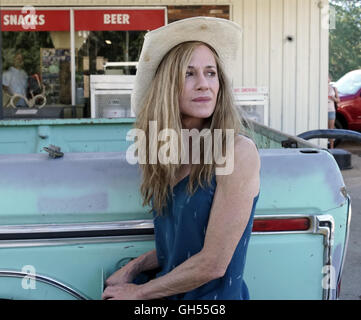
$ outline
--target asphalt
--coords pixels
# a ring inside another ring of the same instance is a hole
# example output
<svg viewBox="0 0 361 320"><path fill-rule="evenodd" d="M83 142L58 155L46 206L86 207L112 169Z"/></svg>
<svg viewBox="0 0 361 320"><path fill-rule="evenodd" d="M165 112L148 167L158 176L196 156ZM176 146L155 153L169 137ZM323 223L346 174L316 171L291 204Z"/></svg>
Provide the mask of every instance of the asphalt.
<svg viewBox="0 0 361 320"><path fill-rule="evenodd" d="M352 216L350 225L350 229L348 247L342 277L340 300L361 300L361 143L357 142L344 142L336 147L342 149L349 151L351 154L352 169L342 170L341 172L343 176L347 191L351 198Z"/></svg>

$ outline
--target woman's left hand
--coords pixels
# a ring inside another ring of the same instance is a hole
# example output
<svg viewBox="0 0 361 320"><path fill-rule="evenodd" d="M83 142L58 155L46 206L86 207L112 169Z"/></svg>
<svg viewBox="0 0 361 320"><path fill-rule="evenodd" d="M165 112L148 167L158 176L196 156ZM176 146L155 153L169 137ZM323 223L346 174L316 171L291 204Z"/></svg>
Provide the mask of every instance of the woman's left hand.
<svg viewBox="0 0 361 320"><path fill-rule="evenodd" d="M106 287L102 295L102 299L105 300L139 300L141 299L140 294L140 285L138 285L131 283L125 283L117 285L111 286Z"/></svg>

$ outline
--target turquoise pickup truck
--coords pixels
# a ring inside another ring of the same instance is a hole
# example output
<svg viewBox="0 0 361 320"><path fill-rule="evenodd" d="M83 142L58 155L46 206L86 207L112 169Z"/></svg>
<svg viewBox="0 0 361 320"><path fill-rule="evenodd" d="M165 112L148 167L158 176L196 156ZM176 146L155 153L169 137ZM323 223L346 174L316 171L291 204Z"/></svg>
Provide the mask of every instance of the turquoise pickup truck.
<svg viewBox="0 0 361 320"><path fill-rule="evenodd" d="M127 133L132 127L134 118L120 119L76 119L0 121L0 299L100 299L106 278L133 258L154 248L154 234L152 217L140 203L138 166L126 162L126 151L131 142L126 139ZM259 149L261 160L261 189L249 247L245 276L252 299L337 299L346 251L351 213L350 201L338 166L331 154L306 141L254 123L253 137ZM51 145L59 146L54 159L43 149Z"/></svg>

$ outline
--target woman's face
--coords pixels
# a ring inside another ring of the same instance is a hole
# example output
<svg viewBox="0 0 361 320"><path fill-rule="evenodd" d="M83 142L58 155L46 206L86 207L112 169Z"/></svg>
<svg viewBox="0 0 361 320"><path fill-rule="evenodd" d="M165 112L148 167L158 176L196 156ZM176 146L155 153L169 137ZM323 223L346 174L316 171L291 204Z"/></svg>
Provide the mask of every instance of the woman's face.
<svg viewBox="0 0 361 320"><path fill-rule="evenodd" d="M215 108L219 87L219 83L218 72L215 59L212 51L206 45L200 45L194 49L190 62L187 68L184 86L179 98L180 111L183 124L186 127L197 127L201 128L204 120L212 115Z"/></svg>

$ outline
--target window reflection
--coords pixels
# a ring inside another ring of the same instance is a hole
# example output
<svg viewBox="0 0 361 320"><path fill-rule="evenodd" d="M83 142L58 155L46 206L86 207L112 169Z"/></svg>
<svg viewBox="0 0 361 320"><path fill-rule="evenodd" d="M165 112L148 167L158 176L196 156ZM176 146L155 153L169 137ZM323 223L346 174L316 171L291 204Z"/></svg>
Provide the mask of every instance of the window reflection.
<svg viewBox="0 0 361 320"><path fill-rule="evenodd" d="M85 30L76 32L76 48L78 53L76 60L76 98L77 104L83 104L86 116L90 116L92 112L96 107L91 105L90 75L135 75L136 71L136 63L139 59L140 54L146 31L88 31ZM102 113L93 111L97 117ZM99 100L93 100L94 103Z"/></svg>
<svg viewBox="0 0 361 320"><path fill-rule="evenodd" d="M2 51L3 66L2 71L3 91L4 95L3 102L3 106L11 108L5 110L8 115L20 110L11 110L15 108L30 108L35 107L40 108L46 106L67 106L71 104L70 67L69 32L29 31L4 31L2 35L3 44ZM52 115L56 117L63 116L59 113Z"/></svg>

